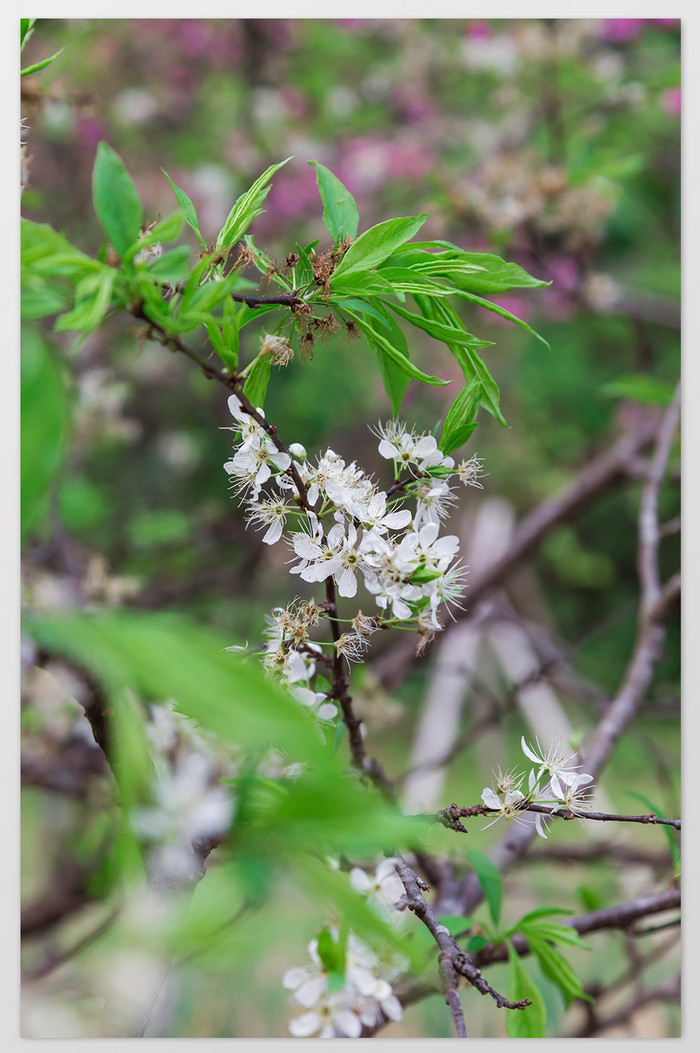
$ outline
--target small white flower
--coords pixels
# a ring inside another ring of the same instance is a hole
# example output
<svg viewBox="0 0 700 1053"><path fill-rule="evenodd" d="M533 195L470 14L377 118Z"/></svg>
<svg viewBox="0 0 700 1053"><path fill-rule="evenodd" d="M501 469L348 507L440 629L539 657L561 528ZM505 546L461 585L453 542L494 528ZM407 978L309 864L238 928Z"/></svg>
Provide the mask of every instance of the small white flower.
<svg viewBox="0 0 700 1053"><path fill-rule="evenodd" d="M572 768L572 762L575 757L575 752L560 744L554 743L545 754L537 738L536 741L539 754L528 745L523 736L521 740L521 747L525 755L539 767L537 775L538 780L546 773L550 778L556 775L558 779L569 785L576 777L576 773ZM573 768L579 766L573 764Z"/></svg>
<svg viewBox="0 0 700 1053"><path fill-rule="evenodd" d="M466 486L473 486L483 490L483 484L479 481L479 477L483 474L483 462L475 455L468 460L463 460L456 468L456 472L461 483Z"/></svg>
<svg viewBox="0 0 700 1053"><path fill-rule="evenodd" d="M379 862L372 879L362 868L354 867L350 872L349 877L352 887L357 891L366 895L371 902L382 914L386 914L388 910L394 910L396 904L405 894L405 889L396 871L394 859L388 858Z"/></svg>

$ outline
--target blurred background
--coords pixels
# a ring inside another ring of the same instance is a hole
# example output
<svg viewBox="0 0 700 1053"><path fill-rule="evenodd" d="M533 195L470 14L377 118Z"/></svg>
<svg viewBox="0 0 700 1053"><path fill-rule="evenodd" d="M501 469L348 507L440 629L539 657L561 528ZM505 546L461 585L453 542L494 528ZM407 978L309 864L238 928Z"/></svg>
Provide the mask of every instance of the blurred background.
<svg viewBox="0 0 700 1053"><path fill-rule="evenodd" d="M516 521L577 476L634 418L657 414L675 388L680 368L680 25L674 19L540 20L40 20L23 56L23 66L64 48L55 64L23 82L23 215L52 225L93 255L102 241L89 190L97 142L103 138L121 154L144 200L147 222L172 213L175 203L161 167L189 194L198 209L203 237L212 242L236 197L270 164L295 156L274 178L264 214L252 225L257 245L281 261L294 245L325 237L312 159L322 162L346 184L360 207L360 231L388 217L430 213L421 235L511 259L551 286L496 299L548 339L551 353L527 333L477 308L463 314L468 330L495 343L484 356L501 389L507 431L486 414L466 450L485 460L484 490L470 489L450 522L471 559L494 559L482 534L507 538ZM227 633L232 644L260 640L266 611L296 595L281 546L267 547L245 526L221 468L230 451L226 397L187 362L148 342L129 318L113 317L66 360L73 408L57 483L24 547L24 595L33 610L80 603L185 611ZM545 638L565 655L546 701L574 741L582 740L619 684L634 638L637 614L637 520L640 482L611 485L572 521L553 530L509 585L508 610L532 630L523 646ZM326 446L376 472L376 441L367 426L391 415L372 353L362 342L332 337L273 377L265 410L284 438L318 452ZM32 679L25 701L24 897L29 904L45 895L46 877L74 855L85 813L100 808L99 793L75 798L36 775L79 739L66 669ZM285 1036L289 1010L279 984L284 969L304 962L306 945L321 920L312 902L290 916L254 969L207 958L185 973L170 1036ZM616 811L679 813L679 626L671 620L664 659L639 718L618 748L602 782L607 804ZM493 642L459 711L458 729L486 719L478 750L444 772L437 804L476 802L496 763L516 764L520 735L535 727L516 698L515 675ZM415 761L420 717L436 678L436 650L421 664L394 653L389 639L356 678L374 752L395 775ZM90 956L42 975L39 964L57 934L44 924L27 941L27 971L36 975L25 1002L26 1037L97 1035L102 975ZM580 911L631 897L670 870L664 831L644 828L616 833L632 860L626 868L604 855L584 867L569 859L561 871L561 905ZM383 1035L448 1037L451 1025L440 998L413 1007ZM401 417L431 431L454 398L449 389L410 385ZM678 1006L660 1001L603 1035L676 1036ZM534 858L506 883L506 894L535 907L552 882L551 862ZM412 330L416 358L427 371L458 380L450 355ZM566 1016L555 988L548 993L552 1035L581 1033L586 1018L579 1005ZM503 1034L502 1014L470 997L471 1032L488 1038ZM23 332L23 355L45 340L66 353L72 340L33 322ZM613 978L640 952L612 937L603 965ZM602 936L593 955L573 952L585 983L600 981ZM665 577L679 565L679 536L670 530L661 552ZM679 515L676 465L663 496L662 520ZM631 978L668 976L660 933L657 960ZM582 833L567 823L556 844L580 843ZM455 835L436 833L436 851L451 848ZM493 828L478 838L483 851L501 834ZM507 969L497 965L488 976L496 987ZM23 440L30 457L40 435ZM248 353L259 344L250 327ZM226 996L238 984L245 998Z"/></svg>

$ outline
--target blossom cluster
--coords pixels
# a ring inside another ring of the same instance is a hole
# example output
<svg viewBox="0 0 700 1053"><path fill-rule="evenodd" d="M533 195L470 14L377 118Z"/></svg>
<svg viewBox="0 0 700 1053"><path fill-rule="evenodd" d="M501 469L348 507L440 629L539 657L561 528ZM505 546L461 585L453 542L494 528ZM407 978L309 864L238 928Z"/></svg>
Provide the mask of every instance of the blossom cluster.
<svg viewBox="0 0 700 1053"><path fill-rule="evenodd" d="M459 561L459 541L456 535L441 535L442 523L457 498L450 481L455 476L462 484L480 487L481 463L475 456L458 464L442 453L433 434L416 434L396 419L377 426L379 456L393 462L395 482L384 491L354 462L348 463L330 448L312 462L301 443L283 447L272 430L265 427L263 410L257 410L260 421L246 411L236 394L228 398L236 435L233 457L223 465L232 480L232 489L244 501L247 522L265 531L261 540L270 546L284 539L292 550L290 573L311 584L332 581L340 597L353 599L361 585L374 599L378 611L374 617L359 610L334 644L335 652L350 661L360 661L368 647L370 636L378 629L396 625L418 629L426 640L442 628L440 612L458 602L464 586L465 569ZM312 601L295 601L288 609L277 608L270 619L263 662L269 671L278 675L322 719L332 719L336 708L310 689L310 680L329 659L322 645L310 639L311 631L328 610Z"/></svg>
<svg viewBox="0 0 700 1053"><path fill-rule="evenodd" d="M307 945L312 962L307 966L292 968L283 975L283 986L292 992L292 998L308 1011L290 1020L289 1031L296 1037L359 1037L364 1026L373 1027L380 1023L383 1016L393 1021L401 1021L404 1009L390 984L407 964L401 961L390 963L383 961L354 932L349 932L345 946L344 981L342 988L333 990L328 972L319 953L319 939L314 939ZM404 889L394 867L394 859L384 859L377 867L372 878L360 867L353 867L349 876L352 887L366 897L382 917L387 918L399 909ZM338 930L332 928L328 931L332 940L337 944L340 938Z"/></svg>
<svg viewBox="0 0 700 1053"><path fill-rule="evenodd" d="M577 772L578 765L574 765L575 753L565 747L555 743L545 752L537 741L537 752L522 737L521 744L523 752L533 765L527 776L528 793L522 793L522 788L527 773L514 769L504 772L500 770L496 773L495 789L486 786L481 795L482 803L491 811L498 812L493 822L501 818L522 822L522 814L528 804L535 804L564 809L577 815L584 814L590 806L593 776ZM536 812L535 817L536 833L546 840L548 818L547 814Z"/></svg>

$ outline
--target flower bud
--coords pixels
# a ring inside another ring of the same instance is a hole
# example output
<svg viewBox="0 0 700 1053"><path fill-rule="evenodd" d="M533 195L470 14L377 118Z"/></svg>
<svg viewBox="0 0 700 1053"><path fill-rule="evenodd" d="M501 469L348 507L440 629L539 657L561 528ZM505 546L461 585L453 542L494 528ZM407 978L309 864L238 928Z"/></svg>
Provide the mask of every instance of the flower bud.
<svg viewBox="0 0 700 1053"><path fill-rule="evenodd" d="M307 456L307 452L305 448L302 444L298 443L292 443L288 448L290 453L296 458L302 461L306 460Z"/></svg>

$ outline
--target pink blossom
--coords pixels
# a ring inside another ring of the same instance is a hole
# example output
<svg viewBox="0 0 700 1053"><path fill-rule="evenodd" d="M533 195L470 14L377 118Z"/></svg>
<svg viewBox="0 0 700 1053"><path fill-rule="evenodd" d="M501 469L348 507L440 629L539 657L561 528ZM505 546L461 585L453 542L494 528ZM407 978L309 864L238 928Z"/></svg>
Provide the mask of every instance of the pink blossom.
<svg viewBox="0 0 700 1053"><path fill-rule="evenodd" d="M606 19L602 21L601 32L601 36L610 43L624 43L629 42L637 38L642 30L646 21L645 19Z"/></svg>
<svg viewBox="0 0 700 1053"><path fill-rule="evenodd" d="M675 116L681 113L681 89L679 85L668 89L663 92L660 97L661 106L664 112L670 116Z"/></svg>
<svg viewBox="0 0 700 1053"><path fill-rule="evenodd" d="M467 25L465 35L472 40L481 40L489 38L492 34L491 27L487 21L479 20L470 20Z"/></svg>

